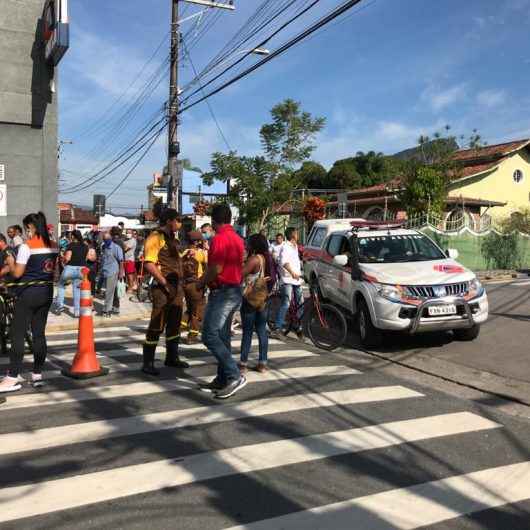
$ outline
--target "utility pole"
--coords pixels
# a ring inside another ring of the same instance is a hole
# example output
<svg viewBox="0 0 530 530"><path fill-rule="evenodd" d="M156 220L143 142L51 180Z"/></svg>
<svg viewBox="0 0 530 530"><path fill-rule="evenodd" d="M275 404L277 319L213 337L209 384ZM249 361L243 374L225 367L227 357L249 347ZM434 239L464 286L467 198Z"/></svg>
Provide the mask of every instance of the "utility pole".
<svg viewBox="0 0 530 530"><path fill-rule="evenodd" d="M178 160L180 152L180 144L178 140L178 119L179 107L178 68L180 37L180 23L201 16L207 8L218 8L230 10L235 10L232 0L228 4L207 0L181 0L188 3L206 6L203 10L179 21L179 0L171 0L171 23L170 74L170 79L168 113L168 163L167 163L169 179L167 204L182 213L182 183L183 169Z"/></svg>
<svg viewBox="0 0 530 530"><path fill-rule="evenodd" d="M180 38L178 14L178 0L171 0L172 7L171 20L171 37L170 60L170 79L168 113L168 170L170 182L170 195L168 199L169 206L176 209L181 213L182 203L181 199L182 187L181 177L178 166L178 156L180 152L180 145L178 139L178 111L179 107L178 94L178 70L179 42Z"/></svg>

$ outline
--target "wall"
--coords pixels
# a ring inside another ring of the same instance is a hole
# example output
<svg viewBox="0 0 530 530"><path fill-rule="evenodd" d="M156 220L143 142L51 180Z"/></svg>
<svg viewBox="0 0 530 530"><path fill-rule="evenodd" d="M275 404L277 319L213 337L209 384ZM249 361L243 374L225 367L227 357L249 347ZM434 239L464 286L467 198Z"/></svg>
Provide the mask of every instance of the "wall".
<svg viewBox="0 0 530 530"><path fill-rule="evenodd" d="M513 154L507 159L501 163L499 168L488 175L482 177L472 178L452 187L449 193L452 196L461 196L503 202L508 204L504 207L493 207L487 212L494 218L506 217L515 211L530 207L530 157L527 150L522 150ZM513 174L516 169L522 170L524 175L523 180L519 183L514 182Z"/></svg>
<svg viewBox="0 0 530 530"><path fill-rule="evenodd" d="M49 223L57 224L57 94L50 91L50 80L54 72L44 63L44 49L41 43L41 18L44 0L0 0L0 164L6 164L7 204L7 216L0 216L0 231L5 232L7 225L21 222L23 216L32 211L44 210Z"/></svg>

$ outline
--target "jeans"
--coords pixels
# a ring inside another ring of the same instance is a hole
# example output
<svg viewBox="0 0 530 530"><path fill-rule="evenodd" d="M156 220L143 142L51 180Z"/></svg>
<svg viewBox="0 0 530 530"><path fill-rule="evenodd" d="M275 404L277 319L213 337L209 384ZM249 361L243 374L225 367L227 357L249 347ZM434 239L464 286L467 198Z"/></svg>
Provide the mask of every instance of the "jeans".
<svg viewBox="0 0 530 530"><path fill-rule="evenodd" d="M243 300L241 309L242 329L241 354L241 362L246 364L251 348L252 336L255 329L258 337L259 347L259 355L258 362L263 364L267 363L268 355L268 341L267 324L268 306L262 311L258 311L251 306L246 300Z"/></svg>
<svg viewBox="0 0 530 530"><path fill-rule="evenodd" d="M234 314L241 307L242 293L240 286L228 286L213 290L210 293L203 320L202 341L218 361L217 380L220 384L225 385L240 378L240 373L237 364L232 355L231 342L231 327Z"/></svg>
<svg viewBox="0 0 530 530"><path fill-rule="evenodd" d="M74 314L79 316L80 308L80 288L81 280L83 279L81 271L82 267L66 265L64 268L58 283L58 287L56 304L58 308L62 308L64 306L65 290L65 285L68 280L72 280L73 297L74 307Z"/></svg>
<svg viewBox="0 0 530 530"><path fill-rule="evenodd" d="M31 327L32 335L34 362L33 372L37 374L41 373L46 359L47 349L45 330L49 311L53 297L53 287L50 285L26 287L17 298L15 303L11 333L11 345L9 375L17 378L22 368L26 333Z"/></svg>
<svg viewBox="0 0 530 530"><path fill-rule="evenodd" d="M298 317L301 321L303 314L303 308L304 298L301 286L300 285L282 284L280 288L281 300L281 304L277 314L275 325L277 330L282 330L285 323L285 319L290 305L293 294L294 293L295 298L298 310Z"/></svg>
<svg viewBox="0 0 530 530"><path fill-rule="evenodd" d="M117 273L113 275L106 276L105 281L106 281L105 302L105 312L109 313L112 312L114 301L117 296L115 296L116 289L118 281L119 274Z"/></svg>

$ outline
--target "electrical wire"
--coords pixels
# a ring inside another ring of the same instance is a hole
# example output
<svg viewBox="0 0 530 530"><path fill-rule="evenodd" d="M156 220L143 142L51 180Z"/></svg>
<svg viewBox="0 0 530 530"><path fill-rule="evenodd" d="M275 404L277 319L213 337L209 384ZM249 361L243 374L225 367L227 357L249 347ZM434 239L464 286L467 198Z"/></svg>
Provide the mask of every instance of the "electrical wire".
<svg viewBox="0 0 530 530"><path fill-rule="evenodd" d="M230 145L224 133L216 116L210 103L209 99L205 99L211 116L217 128L220 135L228 150L228 152L232 150ZM184 46L184 50L189 60L195 75L197 77L197 71L194 64L190 54L185 45ZM202 92L204 96L204 91L202 91Z"/></svg>
<svg viewBox="0 0 530 530"><path fill-rule="evenodd" d="M236 76L221 85L207 94L189 104L182 107L178 112L181 113L186 111L203 101L216 94L253 72L265 64L282 54L290 48L303 40L313 33L333 20L362 1L360 0L349 0L296 36L266 57L245 70Z"/></svg>

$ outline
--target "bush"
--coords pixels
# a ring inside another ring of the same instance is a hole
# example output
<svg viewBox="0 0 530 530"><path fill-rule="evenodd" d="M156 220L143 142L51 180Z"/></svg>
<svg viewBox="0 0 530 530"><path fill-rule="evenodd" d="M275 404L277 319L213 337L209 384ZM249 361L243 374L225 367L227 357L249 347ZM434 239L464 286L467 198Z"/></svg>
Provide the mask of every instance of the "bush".
<svg viewBox="0 0 530 530"><path fill-rule="evenodd" d="M484 237L481 246L481 252L487 264L487 268L504 269L515 269L519 267L521 262L521 251L518 239L518 234L514 232L506 235L493 232Z"/></svg>

